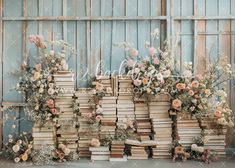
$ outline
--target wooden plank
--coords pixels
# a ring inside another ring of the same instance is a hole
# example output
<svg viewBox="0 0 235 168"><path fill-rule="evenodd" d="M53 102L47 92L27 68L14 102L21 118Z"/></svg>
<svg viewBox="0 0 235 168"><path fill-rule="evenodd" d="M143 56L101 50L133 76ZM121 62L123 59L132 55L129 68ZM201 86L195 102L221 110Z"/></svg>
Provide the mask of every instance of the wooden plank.
<svg viewBox="0 0 235 168"><path fill-rule="evenodd" d="M114 44L119 43L125 41L125 21L113 21L113 23L112 28L113 26L112 33L112 42L110 43ZM124 60L125 51L121 48L115 47L112 48L111 67L111 71L114 72L118 73L122 60ZM123 0L117 1L113 0L113 16L124 16L125 14L125 0Z"/></svg>
<svg viewBox="0 0 235 168"><path fill-rule="evenodd" d="M90 28L90 22L78 21L75 23L77 24L76 29L77 33L76 38L76 47L78 55L77 56L77 87L86 87L89 74L88 76L86 73L88 69L88 60L90 56L90 48L90 32L89 34ZM77 11L76 15L80 17L87 16L85 15L90 15L89 10L88 12L89 6L86 5L90 5L88 1L86 0L80 0L80 1L76 3L76 7Z"/></svg>
<svg viewBox="0 0 235 168"><path fill-rule="evenodd" d="M146 21L138 21L138 46L139 54L143 56L148 56L148 50L145 49L145 44L146 42L150 42L150 36L151 32L150 21L144 20ZM151 15L150 12L150 0L138 0L138 16L147 16Z"/></svg>
<svg viewBox="0 0 235 168"><path fill-rule="evenodd" d="M9 135L12 135L15 140L19 135L20 131L19 122L20 117L19 119L19 107L14 107L16 108L4 110L3 115L3 143L5 144L7 141L8 143Z"/></svg>
<svg viewBox="0 0 235 168"><path fill-rule="evenodd" d="M234 68L235 60L235 35L231 35L231 64L234 70L235 66ZM233 81L231 81L230 86L231 93L230 102L231 107L234 111L235 107L235 82ZM235 15L235 0L232 0L231 3L230 7L231 15ZM231 20L231 31L233 31L234 33L235 29L235 20Z"/></svg>
<svg viewBox="0 0 235 168"><path fill-rule="evenodd" d="M159 47L160 47L161 42L165 40L164 34L166 34L165 29L161 29L161 21L159 20L151 20L150 23L151 21L150 25L151 23L150 27L150 31L153 32L155 28L156 29L159 29L160 33L161 31L160 37L153 42L152 37L150 41L152 46ZM149 15L154 16L161 16L162 14L162 5L161 0L151 0L151 6L150 4L151 10L150 8L151 14Z"/></svg>
<svg viewBox="0 0 235 168"><path fill-rule="evenodd" d="M92 67L90 63L91 63L91 21L88 21L86 27L86 37L87 41L86 39L87 45L86 44L87 54L87 58L86 62L87 68L86 70L88 71L85 71L89 73L85 75L87 76L86 79L89 80L90 80L90 74ZM86 0L86 16L91 16L91 0ZM88 80L87 83L88 85Z"/></svg>
<svg viewBox="0 0 235 168"><path fill-rule="evenodd" d="M0 79L0 151L2 150L3 140L3 117L2 102L3 92L2 94L3 88L3 82L2 84L3 80L2 68L3 64L3 49L2 51L3 47L3 22L1 18L0 20L0 76L1 74ZM3 0L0 0L0 19L3 15Z"/></svg>
<svg viewBox="0 0 235 168"><path fill-rule="evenodd" d="M54 39L53 28L53 22L51 21L43 21L42 24L42 34L45 38L46 40L50 41L50 40ZM44 1L43 4L42 8L43 14L43 16L53 16L53 0L46 0L48 1ZM48 49L50 49L50 46L48 46Z"/></svg>
<svg viewBox="0 0 235 168"><path fill-rule="evenodd" d="M181 20L174 20L174 19L171 21L175 21L171 24L174 25L174 29L172 31L172 35L174 38L174 40L173 40L175 44L174 47L174 55L175 63L178 68L182 69L182 55L181 57L182 53L181 47L182 43L181 38L180 32L181 34ZM181 14L181 0L175 0L173 5L173 13L174 11L173 15L176 16L180 16Z"/></svg>
<svg viewBox="0 0 235 168"><path fill-rule="evenodd" d="M101 57L102 65L101 70L103 71L102 74L109 74L111 69L111 56L112 50L111 52L112 46L112 42L111 44L112 38L112 21L101 21ZM112 0L101 0L101 16L112 16Z"/></svg>
<svg viewBox="0 0 235 168"><path fill-rule="evenodd" d="M27 3L29 7L28 9L27 7L28 15L27 17L38 17L39 11L38 0L28 0Z"/></svg>
<svg viewBox="0 0 235 168"><path fill-rule="evenodd" d="M218 36L216 35L209 35L207 36L206 37L206 55L207 55L213 59L217 58L218 54ZM206 3L206 16L217 16L218 14L218 7L217 0L207 0ZM218 26L217 21L213 20L209 20L207 21L206 22L206 32L212 33L216 33L218 30Z"/></svg>
<svg viewBox="0 0 235 168"><path fill-rule="evenodd" d="M194 55L195 62L196 74L203 74L203 73L206 69L206 38L205 34L200 34L200 32L205 32L206 30L206 22L201 20L199 21L197 21L196 25L195 25L197 29L197 33L198 35L195 40L197 44L195 47L195 57ZM197 14L201 16L204 16L205 14L205 1L203 0L197 0Z"/></svg>
<svg viewBox="0 0 235 168"><path fill-rule="evenodd" d="M137 31L138 29L137 25L137 21L127 21L126 24L125 32L126 36L126 41L132 43L133 45L133 47L138 48L138 35ZM126 12L125 12L127 17L133 16L133 17L138 15L138 1L134 0L128 0L130 1L126 1Z"/></svg>
<svg viewBox="0 0 235 168"><path fill-rule="evenodd" d="M193 62L193 36L191 35L182 35L182 58L183 56L182 61L185 62ZM182 12L182 16L194 15L193 14L193 0L182 0L181 3ZM191 21L183 21L181 22L182 30L181 28L182 33L193 33L193 22Z"/></svg>
<svg viewBox="0 0 235 168"><path fill-rule="evenodd" d="M2 20L7 21L46 21L116 21L133 20L137 20L135 21L142 20L165 20L168 18L165 16L153 16L155 17L147 16L143 17L143 16L130 17L122 16L91 16L78 17L74 16L69 16L63 17L65 16L47 16L29 17L10 17L6 16L2 18ZM231 16L229 17L224 17L224 19L231 19L235 18L235 17ZM192 18L187 18L183 17L182 19L190 19ZM200 17L197 19L205 19ZM207 19L214 19L212 18L204 18ZM42 1L44 0L40 0L38 1ZM176 19L180 19L182 18L178 18ZM198 18L193 18L196 19ZM216 19L218 18L213 18Z"/></svg>
<svg viewBox="0 0 235 168"><path fill-rule="evenodd" d="M99 21L92 21L91 24L91 59L89 63L92 68L91 67L90 72L92 76L101 74L100 73L100 68L101 50L101 22ZM91 16L100 16L101 14L101 0L91 0Z"/></svg>
<svg viewBox="0 0 235 168"><path fill-rule="evenodd" d="M10 17L21 17L23 14L23 0L16 0L18 1L12 0L3 0L4 10L3 16Z"/></svg>

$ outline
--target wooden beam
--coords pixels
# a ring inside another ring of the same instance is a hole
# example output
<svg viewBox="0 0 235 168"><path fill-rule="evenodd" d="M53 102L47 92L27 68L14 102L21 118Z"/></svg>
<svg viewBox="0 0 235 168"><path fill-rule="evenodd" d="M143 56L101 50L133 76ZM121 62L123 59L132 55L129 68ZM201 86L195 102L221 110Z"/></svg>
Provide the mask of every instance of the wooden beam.
<svg viewBox="0 0 235 168"><path fill-rule="evenodd" d="M227 15L225 16L174 16L173 19L176 20L231 20L235 19L235 15Z"/></svg>
<svg viewBox="0 0 235 168"><path fill-rule="evenodd" d="M3 116L2 111L3 113L2 109L1 104L2 106L3 88L3 73L2 69L3 65L3 22L4 21L0 20L0 151L2 150L3 138ZM3 13L3 0L0 0L0 16L2 19Z"/></svg>
<svg viewBox="0 0 235 168"><path fill-rule="evenodd" d="M4 21L116 21L135 20L167 20L167 16L128 16L130 17L124 16L87 16L83 17L69 16L40 16L40 15L37 17L1 17L0 19L2 19ZM42 4L42 0L38 1L41 2L38 4ZM40 7L42 5L39 5L39 9Z"/></svg>

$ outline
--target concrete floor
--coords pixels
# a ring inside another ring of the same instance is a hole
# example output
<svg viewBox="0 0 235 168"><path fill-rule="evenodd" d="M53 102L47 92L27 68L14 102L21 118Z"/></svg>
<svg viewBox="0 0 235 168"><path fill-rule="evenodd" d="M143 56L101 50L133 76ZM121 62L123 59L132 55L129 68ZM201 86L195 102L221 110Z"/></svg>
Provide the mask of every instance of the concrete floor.
<svg viewBox="0 0 235 168"><path fill-rule="evenodd" d="M36 166L31 163L20 163L16 164L12 162L3 160L0 160L0 168L41 168L39 167L46 168L173 168L224 168L234 168L235 166L235 159L233 158L227 158L227 159L216 162L209 164L207 164L195 161L188 161L183 163L181 162L172 163L172 161L170 160L147 160L137 161L117 162L100 161L92 162L88 160L82 159L78 161L74 162L56 163L54 164L56 165L40 166Z"/></svg>

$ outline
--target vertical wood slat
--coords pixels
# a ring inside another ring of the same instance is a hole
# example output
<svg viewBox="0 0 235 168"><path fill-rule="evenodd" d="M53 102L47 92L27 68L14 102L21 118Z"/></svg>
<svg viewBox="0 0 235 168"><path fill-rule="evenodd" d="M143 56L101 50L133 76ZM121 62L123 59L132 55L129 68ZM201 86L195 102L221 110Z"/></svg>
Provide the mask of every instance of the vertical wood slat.
<svg viewBox="0 0 235 168"><path fill-rule="evenodd" d="M87 21L86 32L87 46L86 44L87 52L87 65L88 69L87 67L88 72L91 72L92 71L91 58L91 33L90 35L91 29L91 21ZM91 16L91 0L86 0L86 16ZM88 80L90 80L89 78Z"/></svg>
<svg viewBox="0 0 235 168"><path fill-rule="evenodd" d="M203 74L203 73L206 69L206 61L207 63L206 54L206 36L203 34L199 34L201 35L197 35L195 43L197 43L195 47L194 56L194 60L195 60L194 64L196 69L196 73L199 74ZM197 0L197 14L200 16L205 16L205 1L203 0ZM205 32L206 30L206 21L204 20L199 20L201 21L197 21L196 25L195 25L198 32Z"/></svg>
<svg viewBox="0 0 235 168"><path fill-rule="evenodd" d="M2 52L3 46L3 23L1 18L0 20L0 151L2 150L3 136L3 115L2 104L2 100L3 92L2 94L3 86L2 88L3 84L3 74L2 70L3 60L3 50ZM4 16L3 15L3 0L0 0L0 17Z"/></svg>
<svg viewBox="0 0 235 168"><path fill-rule="evenodd" d="M234 65L235 63L235 35L231 35L231 64L234 70L235 67ZM231 81L230 86L231 93L230 96L230 104L233 110L235 109L235 82L233 81ZM230 3L231 3L230 6L231 15L235 15L235 0L231 0ZM231 20L231 31L235 31L235 20Z"/></svg>

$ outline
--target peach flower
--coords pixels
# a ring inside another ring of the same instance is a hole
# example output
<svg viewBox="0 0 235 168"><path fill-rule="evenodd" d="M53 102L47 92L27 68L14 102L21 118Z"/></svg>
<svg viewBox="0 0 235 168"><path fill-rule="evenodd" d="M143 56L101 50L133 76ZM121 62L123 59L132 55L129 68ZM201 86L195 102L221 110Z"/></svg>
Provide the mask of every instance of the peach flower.
<svg viewBox="0 0 235 168"><path fill-rule="evenodd" d="M220 117L221 119L222 113L221 115L221 111L215 111L214 114L215 118L219 119Z"/></svg>
<svg viewBox="0 0 235 168"><path fill-rule="evenodd" d="M49 99L49 101L48 99L46 103L49 108L54 108L55 107L54 100L53 99Z"/></svg>
<svg viewBox="0 0 235 168"><path fill-rule="evenodd" d="M146 85L148 84L149 80L148 78L144 78L143 80L143 84Z"/></svg>
<svg viewBox="0 0 235 168"><path fill-rule="evenodd" d="M189 90L188 93L191 97L192 96L194 95L194 91L193 90Z"/></svg>
<svg viewBox="0 0 235 168"><path fill-rule="evenodd" d="M181 110L181 107L182 103L179 99L175 99L174 101L173 99L172 106L173 108L177 110Z"/></svg>
<svg viewBox="0 0 235 168"><path fill-rule="evenodd" d="M149 52L150 56L154 56L155 52L156 54L156 49L154 47L150 47L149 50Z"/></svg>
<svg viewBox="0 0 235 168"><path fill-rule="evenodd" d="M187 86L183 83L178 83L176 86L177 89L180 90L184 90L186 87Z"/></svg>
<svg viewBox="0 0 235 168"><path fill-rule="evenodd" d="M96 85L96 90L98 91L102 91L104 87L103 86L102 84L97 82Z"/></svg>
<svg viewBox="0 0 235 168"><path fill-rule="evenodd" d="M158 58L154 58L153 60L153 64L156 64L154 65L159 64L159 59Z"/></svg>
<svg viewBox="0 0 235 168"><path fill-rule="evenodd" d="M27 161L28 159L28 154L26 153L24 153L21 158L23 161Z"/></svg>
<svg viewBox="0 0 235 168"><path fill-rule="evenodd" d="M210 89L206 89L205 92L206 95L210 95L211 93Z"/></svg>
<svg viewBox="0 0 235 168"><path fill-rule="evenodd" d="M193 88L198 88L199 86L199 82L195 80L194 80L191 85L192 85Z"/></svg>
<svg viewBox="0 0 235 168"><path fill-rule="evenodd" d="M95 147L99 147L100 145L100 143L99 139L93 138L92 138L91 142L91 146Z"/></svg>

